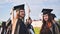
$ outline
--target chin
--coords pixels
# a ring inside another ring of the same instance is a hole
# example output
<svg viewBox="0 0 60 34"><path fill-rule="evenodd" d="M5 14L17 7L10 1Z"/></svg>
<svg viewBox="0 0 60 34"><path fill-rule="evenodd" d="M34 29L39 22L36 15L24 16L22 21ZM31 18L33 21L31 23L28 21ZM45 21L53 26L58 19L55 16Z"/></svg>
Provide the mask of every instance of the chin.
<svg viewBox="0 0 60 34"><path fill-rule="evenodd" d="M20 17L24 18L26 16L24 15L20 15Z"/></svg>
<svg viewBox="0 0 60 34"><path fill-rule="evenodd" d="M24 16L21 17L24 18Z"/></svg>
<svg viewBox="0 0 60 34"><path fill-rule="evenodd" d="M46 19L45 21L47 21Z"/></svg>

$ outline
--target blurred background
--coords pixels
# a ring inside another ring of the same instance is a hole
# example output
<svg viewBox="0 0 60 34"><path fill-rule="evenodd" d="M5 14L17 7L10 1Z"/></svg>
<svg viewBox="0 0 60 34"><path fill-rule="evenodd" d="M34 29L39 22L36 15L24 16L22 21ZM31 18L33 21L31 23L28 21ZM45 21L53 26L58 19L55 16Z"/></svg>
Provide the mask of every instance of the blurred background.
<svg viewBox="0 0 60 34"><path fill-rule="evenodd" d="M38 34L40 32L38 32L40 29L42 25L42 12L41 12L43 8L49 8L53 9L52 13L53 13L57 16L55 20L59 22L60 24L60 0L0 0L0 24L1 26L2 22L6 21L5 22L10 18L10 12L11 8L17 5L24 4L25 4L25 14L26 12L25 20L27 18L28 12L28 7L30 10L30 17L31 17L33 21L32 24L34 28L34 29L36 32L34 33Z"/></svg>

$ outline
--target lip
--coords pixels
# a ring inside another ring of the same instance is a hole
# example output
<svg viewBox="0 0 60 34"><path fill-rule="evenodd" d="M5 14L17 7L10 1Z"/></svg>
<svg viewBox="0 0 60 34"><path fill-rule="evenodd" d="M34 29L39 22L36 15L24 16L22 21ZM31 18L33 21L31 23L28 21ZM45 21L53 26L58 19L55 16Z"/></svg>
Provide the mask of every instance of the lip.
<svg viewBox="0 0 60 34"><path fill-rule="evenodd" d="M46 17L45 19L47 19Z"/></svg>
<svg viewBox="0 0 60 34"><path fill-rule="evenodd" d="M21 14L24 15L26 14Z"/></svg>

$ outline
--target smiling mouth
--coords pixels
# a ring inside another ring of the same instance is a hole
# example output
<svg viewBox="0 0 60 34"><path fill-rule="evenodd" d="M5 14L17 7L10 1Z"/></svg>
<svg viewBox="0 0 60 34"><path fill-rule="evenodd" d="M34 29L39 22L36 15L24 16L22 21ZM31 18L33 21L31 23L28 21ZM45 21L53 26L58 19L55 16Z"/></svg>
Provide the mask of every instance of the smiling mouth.
<svg viewBox="0 0 60 34"><path fill-rule="evenodd" d="M45 19L47 19L46 17Z"/></svg>

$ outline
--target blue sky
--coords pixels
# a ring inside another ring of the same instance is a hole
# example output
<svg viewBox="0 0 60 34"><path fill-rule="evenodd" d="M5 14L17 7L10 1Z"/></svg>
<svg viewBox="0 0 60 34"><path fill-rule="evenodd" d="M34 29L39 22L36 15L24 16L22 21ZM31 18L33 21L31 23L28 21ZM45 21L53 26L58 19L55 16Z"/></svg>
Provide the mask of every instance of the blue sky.
<svg viewBox="0 0 60 34"><path fill-rule="evenodd" d="M8 20L9 16L10 18L10 9L14 6L22 4L25 4L26 14L27 12L27 8L28 10L27 6L26 2L27 2L29 6L31 11L30 16L32 19L40 19L42 9L45 8L49 8L53 9L53 12L52 13L56 14L57 18L55 19L59 19L60 17L60 0L0 0L0 19L1 21L5 21Z"/></svg>

